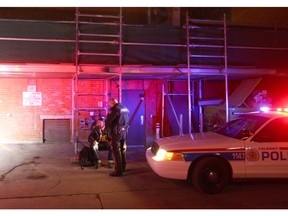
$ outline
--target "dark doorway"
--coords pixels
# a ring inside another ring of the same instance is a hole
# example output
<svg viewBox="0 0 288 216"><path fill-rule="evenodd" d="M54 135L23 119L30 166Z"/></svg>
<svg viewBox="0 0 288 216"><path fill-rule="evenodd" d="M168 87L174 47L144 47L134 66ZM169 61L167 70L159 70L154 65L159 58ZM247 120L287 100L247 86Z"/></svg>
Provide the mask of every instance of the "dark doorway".
<svg viewBox="0 0 288 216"><path fill-rule="evenodd" d="M144 102L144 91L140 90L124 90L122 93L122 103L129 109L130 113L130 124L129 131L127 137L127 145L130 146L145 146L145 129Z"/></svg>
<svg viewBox="0 0 288 216"><path fill-rule="evenodd" d="M43 143L57 143L70 142L70 120L68 119L45 119L43 123Z"/></svg>

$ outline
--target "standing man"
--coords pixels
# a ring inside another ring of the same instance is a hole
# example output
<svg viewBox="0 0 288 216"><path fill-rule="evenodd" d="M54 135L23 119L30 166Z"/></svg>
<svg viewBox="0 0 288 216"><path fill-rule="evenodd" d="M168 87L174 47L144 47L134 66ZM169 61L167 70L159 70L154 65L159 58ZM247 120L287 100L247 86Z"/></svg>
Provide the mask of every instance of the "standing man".
<svg viewBox="0 0 288 216"><path fill-rule="evenodd" d="M110 172L110 176L122 176L126 168L126 136L128 132L129 122L129 111L123 104L119 103L118 103L117 99L113 98L109 100L109 103L110 109L105 122L105 126L108 131L110 139L111 137L113 155L114 157L115 167L115 171L111 173Z"/></svg>

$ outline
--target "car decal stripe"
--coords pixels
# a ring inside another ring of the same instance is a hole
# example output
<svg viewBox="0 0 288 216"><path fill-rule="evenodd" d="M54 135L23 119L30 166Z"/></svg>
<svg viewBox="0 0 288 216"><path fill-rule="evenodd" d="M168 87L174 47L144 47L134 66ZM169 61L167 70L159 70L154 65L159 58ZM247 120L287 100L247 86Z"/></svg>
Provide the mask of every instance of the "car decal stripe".
<svg viewBox="0 0 288 216"><path fill-rule="evenodd" d="M245 159L245 152L243 151L238 151L234 152L230 151L232 152L214 152L206 153L208 152L202 153L183 153L184 155L185 161L192 161L199 157L203 156L216 155L222 156L224 158L230 161L244 161Z"/></svg>
<svg viewBox="0 0 288 216"><path fill-rule="evenodd" d="M236 151L242 151L246 149L243 147L236 147L234 148L217 148L201 149L187 149L171 150L167 150L170 152L180 153L197 152L212 152L216 153L218 152L222 152L229 151L227 152Z"/></svg>

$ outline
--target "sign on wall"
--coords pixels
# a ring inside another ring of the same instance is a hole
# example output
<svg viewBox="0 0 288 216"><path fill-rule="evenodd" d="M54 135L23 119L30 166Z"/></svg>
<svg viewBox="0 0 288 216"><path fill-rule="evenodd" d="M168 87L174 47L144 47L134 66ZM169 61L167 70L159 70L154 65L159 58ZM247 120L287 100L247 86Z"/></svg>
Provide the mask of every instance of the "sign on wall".
<svg viewBox="0 0 288 216"><path fill-rule="evenodd" d="M23 92L23 106L41 106L42 104L42 92Z"/></svg>

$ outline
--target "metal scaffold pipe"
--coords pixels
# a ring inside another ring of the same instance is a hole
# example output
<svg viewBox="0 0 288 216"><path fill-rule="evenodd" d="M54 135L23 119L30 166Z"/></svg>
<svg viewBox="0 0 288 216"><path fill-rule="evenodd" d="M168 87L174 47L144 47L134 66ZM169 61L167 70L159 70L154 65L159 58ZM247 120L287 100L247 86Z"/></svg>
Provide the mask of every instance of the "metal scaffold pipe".
<svg viewBox="0 0 288 216"><path fill-rule="evenodd" d="M187 56L187 79L188 97L188 124L189 134L191 137L193 141L194 139L192 132L192 119L191 111L192 113L191 104L191 89L190 64L190 55L191 57L190 48L190 40L189 27L188 29L189 23L189 18L188 11L186 11L186 38Z"/></svg>
<svg viewBox="0 0 288 216"><path fill-rule="evenodd" d="M226 32L227 27L226 18L226 14L224 14L224 65L225 63L224 67L225 83L225 94L226 104L225 102L226 108L226 122L230 121L229 120L229 95L228 78L228 72L227 67L228 69L227 56L227 30Z"/></svg>
<svg viewBox="0 0 288 216"><path fill-rule="evenodd" d="M122 102L122 43L123 45L122 36L123 33L122 30L123 21L122 16L122 8L120 8L119 21L119 54L118 52L119 60L119 72L118 70L119 76L119 102Z"/></svg>

